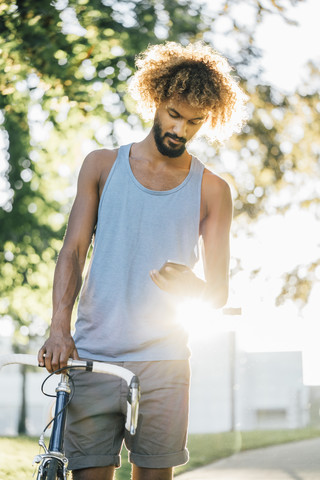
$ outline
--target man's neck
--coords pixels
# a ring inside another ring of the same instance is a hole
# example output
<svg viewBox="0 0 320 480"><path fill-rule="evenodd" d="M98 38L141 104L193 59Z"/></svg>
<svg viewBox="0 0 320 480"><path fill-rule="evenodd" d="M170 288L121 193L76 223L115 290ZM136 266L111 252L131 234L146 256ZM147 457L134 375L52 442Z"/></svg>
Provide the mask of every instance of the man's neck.
<svg viewBox="0 0 320 480"><path fill-rule="evenodd" d="M173 189L183 182L189 172L192 158L190 154L185 151L180 157L172 158L164 156L159 152L155 143L149 135L145 139L138 143L132 145L129 158L130 163L133 174L140 183L147 188L160 191Z"/></svg>

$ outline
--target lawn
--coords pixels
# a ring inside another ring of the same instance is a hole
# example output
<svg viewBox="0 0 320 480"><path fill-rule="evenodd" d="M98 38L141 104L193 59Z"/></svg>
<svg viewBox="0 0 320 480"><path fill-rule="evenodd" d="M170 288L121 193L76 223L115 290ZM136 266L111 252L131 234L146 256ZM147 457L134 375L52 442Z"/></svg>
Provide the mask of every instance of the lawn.
<svg viewBox="0 0 320 480"><path fill-rule="evenodd" d="M177 468L175 472L177 476L181 473L215 461L222 458L229 456L236 452L272 445L317 437L320 437L320 430L308 429L301 429L297 430L281 430L238 432L227 432L216 434L189 435L188 447L190 454L190 460L188 464ZM39 448L37 444L37 439L26 437L9 438L7 437L0 437L0 480L4 480L31 479L35 469L32 465L33 458L39 452ZM124 450L122 454L122 467L117 471L116 480L130 480L130 467L127 460L127 452Z"/></svg>

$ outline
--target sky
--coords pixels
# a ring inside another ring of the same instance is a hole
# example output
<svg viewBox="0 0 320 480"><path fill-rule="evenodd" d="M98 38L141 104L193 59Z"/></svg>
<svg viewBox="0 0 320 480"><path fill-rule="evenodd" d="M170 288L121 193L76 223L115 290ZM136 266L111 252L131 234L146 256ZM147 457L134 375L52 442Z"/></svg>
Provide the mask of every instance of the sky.
<svg viewBox="0 0 320 480"><path fill-rule="evenodd" d="M320 0L307 0L294 7L288 8L288 17L300 23L298 27L286 24L279 16L267 16L260 27L258 29L256 37L257 46L264 50L263 61L263 66L265 70L264 78L285 91L290 93L303 80L307 79L304 67L305 63L310 59L316 59L320 60L320 31L319 27L320 9Z"/></svg>
<svg viewBox="0 0 320 480"><path fill-rule="evenodd" d="M286 18L298 23L298 26L290 24L284 21L276 8L272 8L271 0L264 1L260 3L273 10L273 14L264 12L262 22L256 26L256 12L255 3L240 1L229 5L228 16L218 16L215 12L220 12L225 0L204 0L206 7L214 19L214 33L208 36L216 49L227 56L238 50L239 44L235 36L231 34L233 27L231 17L242 28L248 31L256 31L254 46L262 50L263 54L260 63L264 71L261 77L262 82L270 83L281 89L285 93L291 93L306 75L303 66L310 59L320 58L319 48L320 40L320 30L317 25L320 13L320 0L301 0L296 6L292 6L289 0L277 0L277 4L285 7Z"/></svg>

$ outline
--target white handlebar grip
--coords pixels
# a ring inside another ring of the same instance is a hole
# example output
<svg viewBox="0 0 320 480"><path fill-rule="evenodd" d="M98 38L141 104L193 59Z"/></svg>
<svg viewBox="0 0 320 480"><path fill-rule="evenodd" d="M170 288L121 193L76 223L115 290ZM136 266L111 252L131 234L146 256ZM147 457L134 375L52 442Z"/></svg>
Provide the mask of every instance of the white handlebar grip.
<svg viewBox="0 0 320 480"><path fill-rule="evenodd" d="M38 357L34 355L22 354L10 354L6 355L1 355L0 358L0 368L7 365L14 364L19 364L33 366L38 367L39 365L38 361Z"/></svg>

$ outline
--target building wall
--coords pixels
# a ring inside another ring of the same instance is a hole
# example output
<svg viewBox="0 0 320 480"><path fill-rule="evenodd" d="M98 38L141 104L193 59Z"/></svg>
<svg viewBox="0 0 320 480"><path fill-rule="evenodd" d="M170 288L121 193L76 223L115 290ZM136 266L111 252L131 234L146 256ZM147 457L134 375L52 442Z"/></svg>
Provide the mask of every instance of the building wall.
<svg viewBox="0 0 320 480"><path fill-rule="evenodd" d="M310 421L310 387L303 386L302 369L302 357L301 352L274 352L252 353L242 352L237 349L234 334L230 332L225 332L206 338L201 346L195 347L191 361L193 373L191 386L190 431L196 433L227 431L233 429L243 430L293 428L301 428L307 426Z"/></svg>
<svg viewBox="0 0 320 480"><path fill-rule="evenodd" d="M204 337L201 346L197 345L192 346L191 367L192 372L190 394L190 411L189 430L193 433L198 433L217 432L231 429L230 408L231 410L230 370L229 337L226 333L220 333L212 337Z"/></svg>
<svg viewBox="0 0 320 480"><path fill-rule="evenodd" d="M301 352L266 352L262 353L241 353L238 365L239 390L238 395L238 418L239 428L250 429L296 428L306 426L309 422L309 388L303 385L302 372L302 359Z"/></svg>

